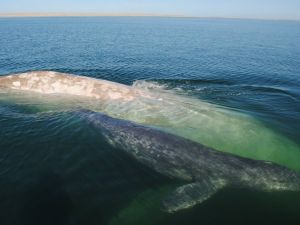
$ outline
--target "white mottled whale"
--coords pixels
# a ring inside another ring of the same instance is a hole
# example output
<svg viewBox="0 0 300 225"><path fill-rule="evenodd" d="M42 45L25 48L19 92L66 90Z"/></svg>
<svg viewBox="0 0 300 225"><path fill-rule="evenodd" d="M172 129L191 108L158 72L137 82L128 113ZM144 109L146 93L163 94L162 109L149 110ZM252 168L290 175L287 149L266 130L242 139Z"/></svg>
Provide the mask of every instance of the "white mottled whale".
<svg viewBox="0 0 300 225"><path fill-rule="evenodd" d="M102 134L109 143L118 148L126 152L141 163L168 177L182 180L187 182L187 184L178 188L163 201L164 208L169 212L175 212L179 210L191 207L204 201L221 189L228 186L247 188L264 191L281 191L285 190L296 191L300 191L300 174L289 169L271 162L249 159L218 151L187 139L124 120L116 119L103 114L87 110L80 110L75 113L100 130Z"/></svg>
<svg viewBox="0 0 300 225"><path fill-rule="evenodd" d="M0 76L0 87L18 90L28 91L46 94L66 94L90 97L101 100L114 100L118 99L124 101L129 101L133 99L138 96L144 95L146 94L129 86L104 80L87 77L56 72L48 71L33 71L33 72L14 74L6 76Z"/></svg>

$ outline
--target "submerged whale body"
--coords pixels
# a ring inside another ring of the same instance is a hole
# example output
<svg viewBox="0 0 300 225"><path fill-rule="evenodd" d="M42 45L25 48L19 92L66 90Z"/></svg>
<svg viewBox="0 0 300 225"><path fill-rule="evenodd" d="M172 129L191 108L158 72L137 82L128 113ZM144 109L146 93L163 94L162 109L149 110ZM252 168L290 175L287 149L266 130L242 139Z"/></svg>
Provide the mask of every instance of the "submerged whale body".
<svg viewBox="0 0 300 225"><path fill-rule="evenodd" d="M269 162L249 159L218 151L187 139L124 120L112 118L104 114L86 110L80 110L75 113L100 130L102 134L108 142L119 149L123 150L141 163L168 177L184 180L187 184L178 188L163 200L163 206L167 212L173 212L191 207L208 199L219 190L227 186L247 188L264 191L300 191L300 174L285 167Z"/></svg>

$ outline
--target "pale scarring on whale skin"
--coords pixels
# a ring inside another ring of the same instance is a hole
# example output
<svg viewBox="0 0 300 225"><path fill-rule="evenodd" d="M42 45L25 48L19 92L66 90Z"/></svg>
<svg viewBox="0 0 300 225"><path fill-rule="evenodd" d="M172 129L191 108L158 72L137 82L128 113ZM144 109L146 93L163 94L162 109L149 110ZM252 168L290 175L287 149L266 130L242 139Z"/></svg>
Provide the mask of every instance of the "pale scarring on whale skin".
<svg viewBox="0 0 300 225"><path fill-rule="evenodd" d="M137 97L143 96L153 98L148 94L139 90L135 89L129 86L108 81L99 79L96 79L88 77L68 74L50 71L36 71L26 73L16 74L5 76L0 77L0 87L3 87L18 90L29 91L41 93L46 94L66 94L90 97L102 100L116 100L129 101L133 100Z"/></svg>

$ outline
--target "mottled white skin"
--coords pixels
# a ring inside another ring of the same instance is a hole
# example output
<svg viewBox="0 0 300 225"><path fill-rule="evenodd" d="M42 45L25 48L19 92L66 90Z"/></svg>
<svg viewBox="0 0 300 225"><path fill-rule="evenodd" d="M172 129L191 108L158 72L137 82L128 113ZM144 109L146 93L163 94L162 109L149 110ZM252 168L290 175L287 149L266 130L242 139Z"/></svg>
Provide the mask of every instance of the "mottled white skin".
<svg viewBox="0 0 300 225"><path fill-rule="evenodd" d="M137 97L146 97L153 98L148 94L141 90L135 89L130 86L104 80L87 77L62 73L50 71L35 71L26 73L16 74L5 76L0 77L0 87L3 87L11 89L18 90L36 92L44 94L66 94L90 97L101 100L116 100L129 101L133 100Z"/></svg>

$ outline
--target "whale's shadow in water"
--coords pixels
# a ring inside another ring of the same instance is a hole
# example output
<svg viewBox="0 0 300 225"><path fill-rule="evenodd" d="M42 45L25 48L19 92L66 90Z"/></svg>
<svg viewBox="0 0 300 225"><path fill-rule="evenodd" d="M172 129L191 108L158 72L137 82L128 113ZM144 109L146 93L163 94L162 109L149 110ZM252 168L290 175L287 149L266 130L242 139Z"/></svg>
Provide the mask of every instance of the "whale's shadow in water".
<svg viewBox="0 0 300 225"><path fill-rule="evenodd" d="M92 192L95 190L89 186L93 183L86 183L91 193L87 193L81 186L78 193L74 193L74 190L70 192L66 189L70 182L63 179L72 180L72 177L63 177L60 173L49 170L40 173L32 184L19 194L16 203L20 204L18 214L17 225L67 225L72 224L81 225L109 225L111 219L117 216L121 209L127 206L128 202L132 201L138 193L148 187L152 187L156 188L160 184L164 184L170 182L170 180L132 160L128 156L122 152L118 152L126 165L119 164L120 169L128 170L122 173L127 175L129 180L124 186L120 187L110 184L111 180L102 182L103 187L98 190L96 194ZM102 178L93 174L93 179Z"/></svg>
<svg viewBox="0 0 300 225"><path fill-rule="evenodd" d="M59 175L55 173L47 171L42 173L37 180L24 194L25 197L23 207L22 205L20 216L20 225L26 225L53 224L62 225L69 224L70 214L72 211L72 203L71 199L66 191L63 186L62 181Z"/></svg>

